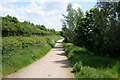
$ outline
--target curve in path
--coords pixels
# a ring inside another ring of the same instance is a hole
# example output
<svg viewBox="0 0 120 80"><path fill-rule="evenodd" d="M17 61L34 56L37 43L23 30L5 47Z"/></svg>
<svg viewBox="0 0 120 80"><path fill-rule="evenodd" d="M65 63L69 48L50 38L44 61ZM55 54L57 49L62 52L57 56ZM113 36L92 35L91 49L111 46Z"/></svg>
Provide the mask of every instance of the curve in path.
<svg viewBox="0 0 120 80"><path fill-rule="evenodd" d="M37 61L33 63L28 66L23 68L17 72L11 74L6 77L7 78L74 78L74 76L71 72L72 68L69 65L69 61L68 61L66 56L65 55L62 44L63 39L59 40L58 40L54 48L49 51L47 55L44 56L44 57Z"/></svg>

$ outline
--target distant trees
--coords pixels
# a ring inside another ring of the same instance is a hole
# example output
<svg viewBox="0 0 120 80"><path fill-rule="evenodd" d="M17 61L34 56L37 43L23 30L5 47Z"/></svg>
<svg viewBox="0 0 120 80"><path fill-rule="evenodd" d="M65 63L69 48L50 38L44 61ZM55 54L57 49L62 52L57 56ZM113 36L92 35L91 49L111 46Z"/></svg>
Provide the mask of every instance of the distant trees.
<svg viewBox="0 0 120 80"><path fill-rule="evenodd" d="M68 15L67 16L63 14L64 17L63 22L63 28L62 28L64 36L66 37L67 41L72 42L74 42L74 38L75 34L74 31L77 26L77 25L79 18L83 17L83 14L81 10L80 11L80 7L78 10L79 11L77 11L73 9L71 4L69 4L67 8Z"/></svg>
<svg viewBox="0 0 120 80"><path fill-rule="evenodd" d="M120 15L120 9L119 11L120 6L120 2L97 2L96 6L89 11L86 11L85 15L84 16L82 12L79 8L76 12L69 3L68 8L70 8L71 9L67 9L68 14L67 15L64 19L66 19L63 22L63 26L62 31L63 29L63 35L68 42L72 42L74 44L79 46L84 47L95 53L100 55L113 56L120 56L120 37ZM68 11L68 10L72 10L73 11ZM68 15L71 14L73 15ZM74 14L74 18L73 16Z"/></svg>
<svg viewBox="0 0 120 80"><path fill-rule="evenodd" d="M2 34L3 38L5 36L18 36L22 35L23 36L38 35L46 35L59 34L57 33L56 32L56 31L52 29L48 29L43 25L35 25L32 23L26 21L22 22L19 22L17 18L16 17L12 17L8 15L5 17L1 17L2 19Z"/></svg>
<svg viewBox="0 0 120 80"><path fill-rule="evenodd" d="M41 25L38 25L36 26L42 30L47 31L46 27L43 25L39 26Z"/></svg>

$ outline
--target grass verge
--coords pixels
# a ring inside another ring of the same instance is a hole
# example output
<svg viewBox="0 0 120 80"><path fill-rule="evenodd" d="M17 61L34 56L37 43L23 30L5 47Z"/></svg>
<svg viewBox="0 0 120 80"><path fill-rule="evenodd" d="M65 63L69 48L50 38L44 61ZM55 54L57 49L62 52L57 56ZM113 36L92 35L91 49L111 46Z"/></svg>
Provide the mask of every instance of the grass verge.
<svg viewBox="0 0 120 80"><path fill-rule="evenodd" d="M102 56L95 55L84 48L83 48L76 46L72 45L74 44L68 43L63 43L63 45L66 55L70 61L71 63L72 68L73 66L73 72L76 78L118 78L118 59L114 59L106 57L102 57Z"/></svg>
<svg viewBox="0 0 120 80"><path fill-rule="evenodd" d="M55 44L58 39L60 39L60 36L55 36L56 35L52 36L38 36L24 37L20 36L22 37L6 37L1 40L3 40L3 44L2 48L3 46L2 59L2 76L4 77L9 74L15 72L24 67L39 59L45 55L52 47L54 47Z"/></svg>

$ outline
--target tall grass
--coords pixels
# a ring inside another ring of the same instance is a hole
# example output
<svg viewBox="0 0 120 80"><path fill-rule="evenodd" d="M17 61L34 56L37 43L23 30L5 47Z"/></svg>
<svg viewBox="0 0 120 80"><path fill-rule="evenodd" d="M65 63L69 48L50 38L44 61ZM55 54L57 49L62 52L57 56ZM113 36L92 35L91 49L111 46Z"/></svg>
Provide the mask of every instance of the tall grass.
<svg viewBox="0 0 120 80"><path fill-rule="evenodd" d="M55 44L58 39L60 39L60 36L55 36L55 35L53 36L38 36L24 37L20 36L22 37L6 37L2 38L3 42L3 46L1 47L3 47L2 58L2 73L3 77L4 77L9 74L15 72L24 67L39 59L45 55L52 47L54 47Z"/></svg>
<svg viewBox="0 0 120 80"><path fill-rule="evenodd" d="M96 55L95 55L87 50L87 49L75 46L73 44L69 43L63 43L64 49L67 56L71 63L71 65L73 68L73 72L76 78L118 78L118 61L117 59L113 59L108 57L104 57Z"/></svg>

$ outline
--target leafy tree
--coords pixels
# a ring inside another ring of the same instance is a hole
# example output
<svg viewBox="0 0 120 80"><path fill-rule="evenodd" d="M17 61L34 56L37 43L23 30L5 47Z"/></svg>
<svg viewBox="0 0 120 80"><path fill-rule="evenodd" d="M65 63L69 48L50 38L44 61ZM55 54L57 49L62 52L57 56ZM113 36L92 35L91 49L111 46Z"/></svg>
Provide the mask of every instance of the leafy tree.
<svg viewBox="0 0 120 80"><path fill-rule="evenodd" d="M74 35L75 35L74 31L77 26L78 16L81 17L83 16L83 14L80 8L79 7L77 11L74 9L73 9L71 4L68 4L67 11L67 15L64 15L63 13L63 15L65 19L63 21L63 29L67 28L65 29L67 30L63 30L66 32L63 32L67 34L67 40L70 42L74 42ZM69 33L69 34L68 35L68 33Z"/></svg>
<svg viewBox="0 0 120 80"><path fill-rule="evenodd" d="M51 35L56 34L56 31L54 29L50 30L49 30L43 25L39 26L41 25L33 25L35 24L28 22L30 21L19 22L17 18L15 17L13 17L8 15L5 17L1 17L2 21L2 35L3 37L8 36L20 36L20 35L24 36L39 35Z"/></svg>
<svg viewBox="0 0 120 80"><path fill-rule="evenodd" d="M71 42L76 45L79 46L84 47L95 53L99 54L97 55L110 56L115 56L119 57L120 55L120 36L120 17L120 2L97 2L96 6L95 7L90 9L90 11L86 11L85 15L84 16L82 12L79 8L77 11L73 9L71 4L68 5L67 12L68 12L67 16L64 15L63 27L62 28L63 33L63 37L65 37L66 41Z"/></svg>

